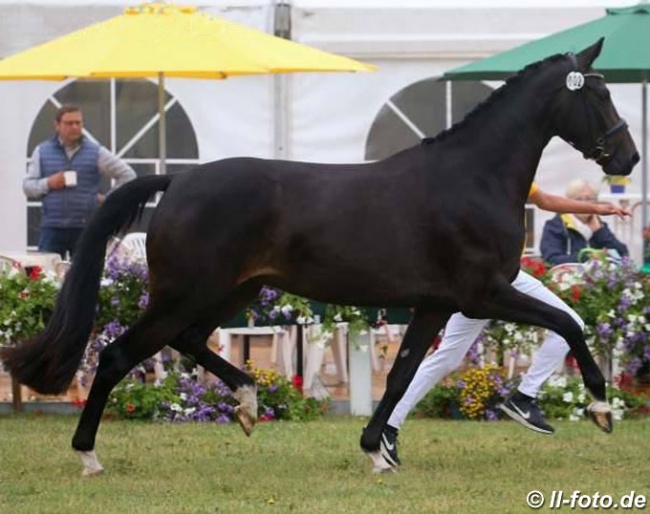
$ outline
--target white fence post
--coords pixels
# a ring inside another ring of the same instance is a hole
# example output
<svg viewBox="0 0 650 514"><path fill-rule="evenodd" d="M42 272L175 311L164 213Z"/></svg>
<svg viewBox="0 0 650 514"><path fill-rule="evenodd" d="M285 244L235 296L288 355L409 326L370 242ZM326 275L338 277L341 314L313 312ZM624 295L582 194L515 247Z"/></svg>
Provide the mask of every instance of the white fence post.
<svg viewBox="0 0 650 514"><path fill-rule="evenodd" d="M356 342L351 344L348 340L349 348L349 374L350 396L350 411L351 415L362 416L370 416L372 413L372 374L371 349L374 344L374 335L372 329L358 334Z"/></svg>

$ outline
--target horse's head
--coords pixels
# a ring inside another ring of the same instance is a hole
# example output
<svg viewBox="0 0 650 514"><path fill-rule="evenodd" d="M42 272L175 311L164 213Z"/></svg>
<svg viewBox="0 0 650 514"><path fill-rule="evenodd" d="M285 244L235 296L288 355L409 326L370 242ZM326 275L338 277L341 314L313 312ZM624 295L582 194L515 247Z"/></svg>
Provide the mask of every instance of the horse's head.
<svg viewBox="0 0 650 514"><path fill-rule="evenodd" d="M577 54L566 54L565 79L555 105L555 128L560 137L582 152L584 157L598 163L607 175L628 175L639 160L638 152L629 132L625 121L619 116L613 103L603 75L594 71L592 64L600 53L603 42L602 37L598 42Z"/></svg>

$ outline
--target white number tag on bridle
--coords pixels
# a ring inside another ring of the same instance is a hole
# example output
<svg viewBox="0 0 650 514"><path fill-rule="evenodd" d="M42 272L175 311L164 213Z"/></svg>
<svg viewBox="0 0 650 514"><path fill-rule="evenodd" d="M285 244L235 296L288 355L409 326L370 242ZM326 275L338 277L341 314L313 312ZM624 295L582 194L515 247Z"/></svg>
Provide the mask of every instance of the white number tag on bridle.
<svg viewBox="0 0 650 514"><path fill-rule="evenodd" d="M579 72L574 71L567 74L566 80L566 86L570 91L574 91L579 90L584 86L585 80L584 75Z"/></svg>

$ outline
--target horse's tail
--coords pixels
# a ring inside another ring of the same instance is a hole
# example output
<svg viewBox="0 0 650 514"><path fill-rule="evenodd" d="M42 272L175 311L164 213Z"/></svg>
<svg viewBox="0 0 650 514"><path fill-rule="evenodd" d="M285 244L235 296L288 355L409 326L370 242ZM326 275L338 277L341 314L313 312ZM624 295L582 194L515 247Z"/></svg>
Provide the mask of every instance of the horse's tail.
<svg viewBox="0 0 650 514"><path fill-rule="evenodd" d="M43 394L60 394L68 389L83 357L93 325L98 300L100 280L104 264L106 249L109 238L124 229L140 216L148 199L156 192L166 190L171 182L172 176L158 175L138 178L122 186L108 196L104 203L93 216L77 243L73 263L68 272L57 298L52 315L43 332L32 339L15 346L2 348L0 356L11 373L18 381Z"/></svg>

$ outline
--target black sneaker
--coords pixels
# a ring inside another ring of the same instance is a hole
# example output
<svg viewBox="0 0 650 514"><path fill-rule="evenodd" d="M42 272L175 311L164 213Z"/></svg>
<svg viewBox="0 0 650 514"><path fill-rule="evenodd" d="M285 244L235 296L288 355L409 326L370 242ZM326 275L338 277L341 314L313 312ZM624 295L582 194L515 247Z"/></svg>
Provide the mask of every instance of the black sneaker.
<svg viewBox="0 0 650 514"><path fill-rule="evenodd" d="M402 464L398 456L397 449L398 430L389 425L386 425L382 433L380 444L380 451L382 456L386 461L389 464L394 468Z"/></svg>
<svg viewBox="0 0 650 514"><path fill-rule="evenodd" d="M554 433L554 428L548 424L546 422L535 399L524 394L516 390L500 405L500 409L511 418L527 428L544 434L551 435Z"/></svg>

